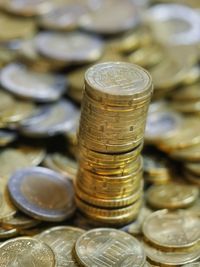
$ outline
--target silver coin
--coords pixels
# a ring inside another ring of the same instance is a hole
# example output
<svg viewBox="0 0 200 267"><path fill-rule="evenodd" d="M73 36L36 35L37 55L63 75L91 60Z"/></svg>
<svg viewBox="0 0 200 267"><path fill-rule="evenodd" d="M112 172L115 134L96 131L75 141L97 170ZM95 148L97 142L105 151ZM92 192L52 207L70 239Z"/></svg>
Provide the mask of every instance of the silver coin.
<svg viewBox="0 0 200 267"><path fill-rule="evenodd" d="M200 18L197 12L190 8L186 6L177 4L159 4L161 5L156 5L149 9L146 14L145 19L152 30L157 40L160 41L166 45L167 43L171 45L185 45L198 44L200 41Z"/></svg>
<svg viewBox="0 0 200 267"><path fill-rule="evenodd" d="M76 121L77 116L79 116L79 110L70 102L66 100L62 100L54 104L44 105L43 105L39 108L38 108L37 112L30 117L24 120L20 123L20 129L23 134L33 136L53 136L57 134L65 133L69 131L73 128Z"/></svg>
<svg viewBox="0 0 200 267"><path fill-rule="evenodd" d="M42 32L36 36L35 43L36 41L36 46L39 52L43 55L51 59L57 60L62 62L71 63L84 63L96 61L102 55L104 46L102 40L97 37L82 33L78 32L66 33L46 32Z"/></svg>
<svg viewBox="0 0 200 267"><path fill-rule="evenodd" d="M17 207L22 211L28 215L34 218L45 221L61 221L69 217L73 214L75 210L74 197L74 192L72 183L68 180L58 173L47 168L39 167L33 167L29 168L25 168L17 171L13 174L9 180L8 184L8 188L11 198Z"/></svg>
<svg viewBox="0 0 200 267"><path fill-rule="evenodd" d="M67 81L65 77L60 75L56 75L44 73L35 72L27 69L25 65L15 63L11 63L2 69L0 76L0 81L3 87L10 92L18 96L29 99L37 101L48 102L58 100L61 96L66 90L67 85Z"/></svg>
<svg viewBox="0 0 200 267"><path fill-rule="evenodd" d="M133 1L127 0L109 0L105 1L102 1L96 9L89 13L81 17L79 23L81 28L88 31L93 32L100 34L108 35L117 34L131 29L138 24L138 18L137 9Z"/></svg>

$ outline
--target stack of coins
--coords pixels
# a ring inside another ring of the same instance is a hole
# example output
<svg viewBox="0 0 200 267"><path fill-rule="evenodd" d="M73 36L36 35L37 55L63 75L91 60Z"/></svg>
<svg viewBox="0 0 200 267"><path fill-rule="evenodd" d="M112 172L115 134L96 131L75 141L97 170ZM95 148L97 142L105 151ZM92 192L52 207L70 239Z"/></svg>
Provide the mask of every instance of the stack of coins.
<svg viewBox="0 0 200 267"><path fill-rule="evenodd" d="M85 89L83 98L79 132L79 169L76 184L76 196L77 204L82 213L96 221L108 224L120 225L128 222L134 219L140 210L142 193L142 162L140 154L142 148L146 118L148 108L152 93L152 81L150 75L145 70L138 66L129 63L115 62L108 62L95 65L86 72L85 79Z"/></svg>

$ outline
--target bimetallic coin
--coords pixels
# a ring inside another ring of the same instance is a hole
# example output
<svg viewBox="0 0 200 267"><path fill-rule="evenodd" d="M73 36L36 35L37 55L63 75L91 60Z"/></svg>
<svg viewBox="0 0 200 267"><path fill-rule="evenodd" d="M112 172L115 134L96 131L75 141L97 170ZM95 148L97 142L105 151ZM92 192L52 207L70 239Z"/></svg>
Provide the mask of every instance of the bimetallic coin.
<svg viewBox="0 0 200 267"><path fill-rule="evenodd" d="M148 259L154 264L156 264L152 266L161 266L159 265L166 266L178 266L186 264L192 262L196 261L199 257L199 249L197 248L193 250L189 251L166 251L160 250L144 242L142 242L142 244L143 246Z"/></svg>
<svg viewBox="0 0 200 267"><path fill-rule="evenodd" d="M37 101L48 102L58 100L67 88L67 79L60 75L54 75L45 73L41 73L28 70L24 65L12 63L3 68L0 75L0 80L3 87L10 92L16 95L24 98L33 100Z"/></svg>
<svg viewBox="0 0 200 267"><path fill-rule="evenodd" d="M20 129L23 134L30 136L40 137L41 136L51 136L62 133L66 133L68 130L69 132L76 122L76 119L79 115L79 111L73 103L67 100L60 100L59 102L52 104L42 106L38 108L34 114L20 123Z"/></svg>
<svg viewBox="0 0 200 267"><path fill-rule="evenodd" d="M74 199L73 200L74 195L73 188L71 182L58 173L49 169L40 167L33 167L31 168L26 168L15 172L11 177L8 183L8 189L11 197L16 206L22 211L28 215L40 220L49 221L61 221L71 216L75 210Z"/></svg>
<svg viewBox="0 0 200 267"><path fill-rule="evenodd" d="M159 4L161 5L156 5L149 9L146 14L146 18L147 22L151 29L155 38L162 43L165 44L167 43L171 45L190 45L194 44L199 43L200 39L200 31L199 27L200 19L197 13L192 9L186 6L177 4Z"/></svg>
<svg viewBox="0 0 200 267"><path fill-rule="evenodd" d="M40 233L40 234L35 236L35 238L46 243L53 251L55 255L56 261L56 266L59 267L76 267L78 266L73 256L73 251L75 243L77 240L85 231L79 228L64 226L57 226Z"/></svg>
<svg viewBox="0 0 200 267"><path fill-rule="evenodd" d="M9 240L5 242L0 245L0 266L11 267L18 266L25 267L30 266L30 267L34 266L41 267L55 267L55 256L53 252L49 246L42 242L32 238L26 237L20 237L22 238L17 238Z"/></svg>
<svg viewBox="0 0 200 267"><path fill-rule="evenodd" d="M143 233L148 240L159 247L166 249L179 248L187 248L191 247L199 242L200 238L200 218L194 214L188 215L187 211L174 212L170 212L166 210L161 210L153 213L146 218L143 225Z"/></svg>
<svg viewBox="0 0 200 267"><path fill-rule="evenodd" d="M154 185L149 188L146 193L146 197L148 204L155 208L160 209L170 209L185 208L193 204L197 199L199 194L199 190L198 187L192 186L187 184L169 183L168 184L162 185Z"/></svg>
<svg viewBox="0 0 200 267"><path fill-rule="evenodd" d="M102 228L91 230L82 235L77 241L75 245L75 252L78 262L84 266L94 266L98 267L107 266L116 266L120 267L124 266L131 267L138 266L142 267L145 262L145 255L141 245L135 238L121 231L114 229Z"/></svg>
<svg viewBox="0 0 200 267"><path fill-rule="evenodd" d="M138 23L138 15L137 10L135 6L132 1L126 0L122 2L119 0L110 0L108 1L100 1L99 7L84 16L81 17L79 24L82 29L92 32L105 35L109 35L121 33L131 29L135 27Z"/></svg>
<svg viewBox="0 0 200 267"><path fill-rule="evenodd" d="M100 58L103 52L103 42L97 37L93 36L83 33L78 32L66 33L44 32L37 35L35 40L38 51L43 55L49 58L57 61L69 63L74 64L86 63L93 62Z"/></svg>

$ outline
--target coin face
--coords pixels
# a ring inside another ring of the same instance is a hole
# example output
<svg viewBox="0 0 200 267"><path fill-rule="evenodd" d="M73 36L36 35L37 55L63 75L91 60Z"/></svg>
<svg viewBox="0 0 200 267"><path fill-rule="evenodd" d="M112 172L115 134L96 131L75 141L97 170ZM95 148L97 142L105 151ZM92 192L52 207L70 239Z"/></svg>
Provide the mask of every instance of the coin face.
<svg viewBox="0 0 200 267"><path fill-rule="evenodd" d="M74 104L69 101L65 100L62 100L54 104L40 106L33 115L26 119L21 122L21 130L24 134L32 136L51 136L62 133L66 133L68 130L69 132L76 122L77 115L78 117L79 115L79 111Z"/></svg>
<svg viewBox="0 0 200 267"><path fill-rule="evenodd" d="M199 257L199 249L188 251L165 251L159 250L151 246L144 242L142 244L144 248L146 254L149 259L154 262L156 266L159 264L163 264L163 266L177 266L189 263L194 261L198 259Z"/></svg>
<svg viewBox="0 0 200 267"><path fill-rule="evenodd" d="M49 246L44 243L34 239L26 237L21 237L23 238L17 238L7 241L0 245L0 265L3 267L3 266L8 267L13 267L18 266L25 267L30 266L30 267L34 266L41 267L54 267L55 265L55 257L53 252L50 248Z"/></svg>
<svg viewBox="0 0 200 267"><path fill-rule="evenodd" d="M2 86L7 90L12 93L18 96L28 99L45 102L54 101L59 99L66 89L67 85L67 81L63 76L41 73L28 70L24 65L12 63L3 68L1 72L0 78Z"/></svg>
<svg viewBox="0 0 200 267"><path fill-rule="evenodd" d="M58 173L49 169L40 167L34 167L30 168L26 168L15 172L11 177L8 184L9 193L16 206L25 213L37 219L48 221L61 221L72 215L75 209L73 197L74 195L73 188L71 182Z"/></svg>
<svg viewBox="0 0 200 267"><path fill-rule="evenodd" d="M98 59L101 55L103 51L103 42L97 37L92 36L84 33L75 32L69 33L65 33L44 32L36 35L36 46L39 52L43 55L49 58L60 61L70 63L83 63L92 62Z"/></svg>
<svg viewBox="0 0 200 267"><path fill-rule="evenodd" d="M63 226L57 226L59 227L54 227L47 230L36 236L37 239L42 241L49 245L55 254L57 266L60 267L77 267L77 263L75 261L73 257L73 249L76 241L85 231L79 228Z"/></svg>
<svg viewBox="0 0 200 267"><path fill-rule="evenodd" d="M100 34L110 35L120 33L128 30L134 27L138 22L138 17L137 10L135 6L132 2L128 0L124 0L123 3L119 0L115 1L108 0L110 1L104 1L100 2L96 9L82 17L81 18L79 24L82 29Z"/></svg>
<svg viewBox="0 0 200 267"><path fill-rule="evenodd" d="M105 228L99 228L87 232L80 237L77 241L75 245L75 251L78 262L79 262L85 266L119 266L143 266L145 262L145 256L142 248L139 242L133 237L125 233L118 230Z"/></svg>
<svg viewBox="0 0 200 267"><path fill-rule="evenodd" d="M147 94L151 84L151 79L149 75L145 70L140 67L130 63L116 62L108 62L99 64L98 64L88 69L85 75L86 85L87 87L87 84L91 87L98 91L111 95L121 96L122 95L126 96L143 93L147 91Z"/></svg>
<svg viewBox="0 0 200 267"><path fill-rule="evenodd" d="M165 185L154 185L150 187L147 191L146 198L147 196L147 201L152 207L161 209L164 208L172 209L181 208L185 208L189 206L197 200L199 194L199 190L198 187L188 185L188 184L169 183Z"/></svg>
<svg viewBox="0 0 200 267"><path fill-rule="evenodd" d="M153 213L145 219L143 226L143 232L146 238L152 242L160 247L169 248L179 248L190 247L195 244L200 240L200 218L194 215L188 216L187 212L181 211L183 212L169 212L166 210L162 210Z"/></svg>

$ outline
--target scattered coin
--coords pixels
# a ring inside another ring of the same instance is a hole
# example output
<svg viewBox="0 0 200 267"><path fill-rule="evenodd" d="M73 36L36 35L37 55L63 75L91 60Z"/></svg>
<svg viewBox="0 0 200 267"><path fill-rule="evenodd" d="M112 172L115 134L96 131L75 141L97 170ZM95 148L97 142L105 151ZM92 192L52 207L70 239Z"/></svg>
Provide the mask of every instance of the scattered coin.
<svg viewBox="0 0 200 267"><path fill-rule="evenodd" d="M16 206L22 211L28 215L40 220L49 221L61 221L71 216L75 210L73 199L73 189L72 185L69 181L65 179L58 173L49 169L40 167L33 167L31 168L26 168L15 172L11 177L8 183L8 189L11 197Z"/></svg>

